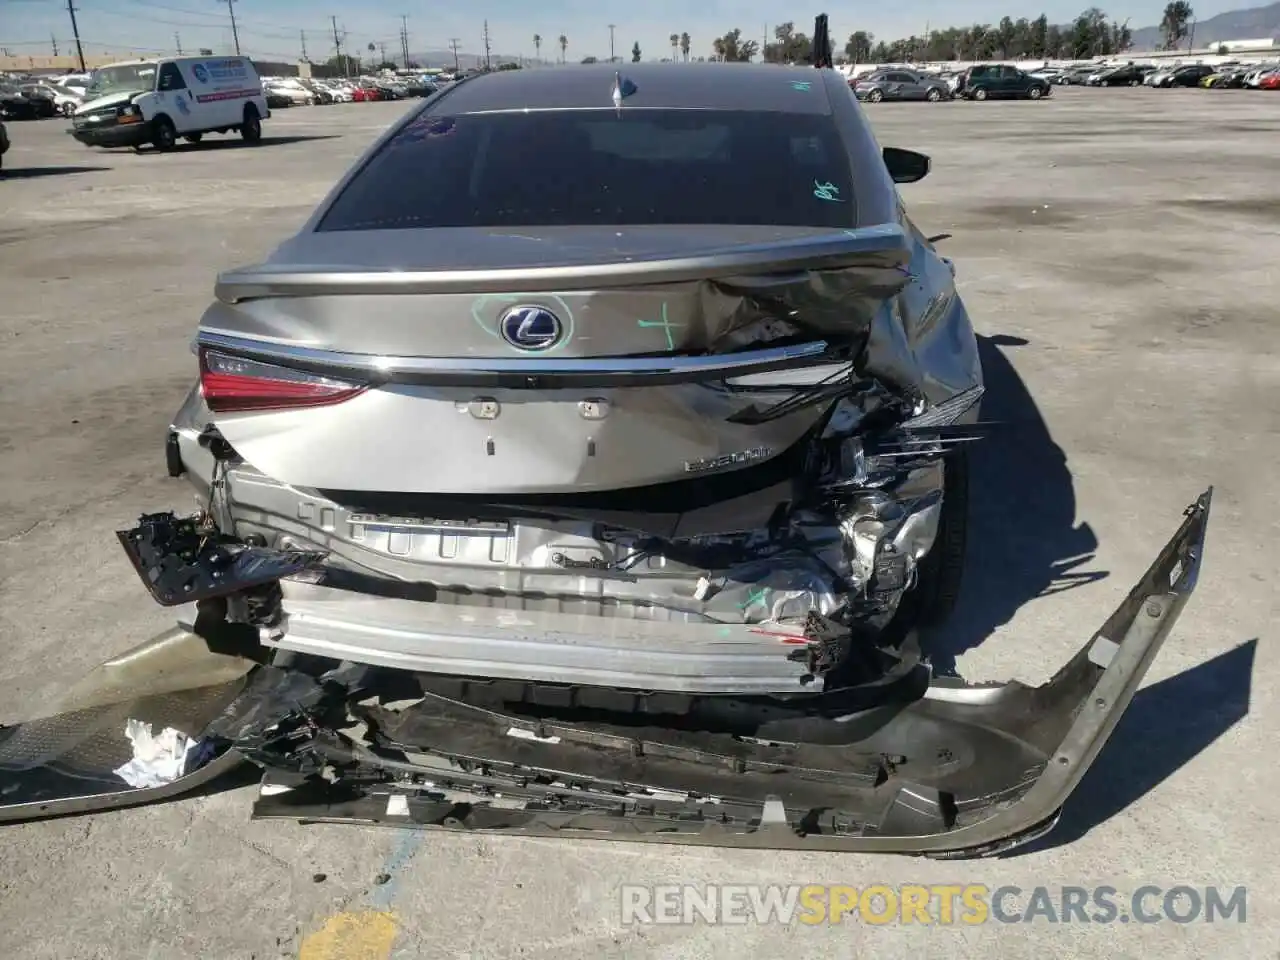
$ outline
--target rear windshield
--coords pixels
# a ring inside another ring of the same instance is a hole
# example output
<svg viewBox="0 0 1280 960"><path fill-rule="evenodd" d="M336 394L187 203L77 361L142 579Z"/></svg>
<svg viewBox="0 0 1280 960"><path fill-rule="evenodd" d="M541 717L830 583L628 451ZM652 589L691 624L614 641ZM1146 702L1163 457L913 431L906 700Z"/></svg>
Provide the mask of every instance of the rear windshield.
<svg viewBox="0 0 1280 960"><path fill-rule="evenodd" d="M744 111L622 109L610 109L420 117L401 130L354 177L321 220L319 231L444 227L702 224L850 227L856 223L850 164L831 116Z"/></svg>

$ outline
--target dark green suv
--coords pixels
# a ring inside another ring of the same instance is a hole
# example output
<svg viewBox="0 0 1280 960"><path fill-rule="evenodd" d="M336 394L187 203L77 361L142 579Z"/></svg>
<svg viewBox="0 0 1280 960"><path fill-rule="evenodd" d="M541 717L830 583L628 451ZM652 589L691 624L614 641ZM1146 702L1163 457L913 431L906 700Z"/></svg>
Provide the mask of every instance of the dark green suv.
<svg viewBox="0 0 1280 960"><path fill-rule="evenodd" d="M1038 99L1050 96L1052 88L1047 81L1030 75L1012 66L997 64L984 64L971 67L962 73L957 89L957 94L965 99L983 101L990 99Z"/></svg>

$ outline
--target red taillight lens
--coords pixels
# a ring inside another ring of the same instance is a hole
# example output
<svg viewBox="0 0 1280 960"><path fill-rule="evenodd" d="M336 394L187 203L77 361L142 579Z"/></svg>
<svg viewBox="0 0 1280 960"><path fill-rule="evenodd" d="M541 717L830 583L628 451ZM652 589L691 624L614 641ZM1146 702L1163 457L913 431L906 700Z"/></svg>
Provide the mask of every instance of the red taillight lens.
<svg viewBox="0 0 1280 960"><path fill-rule="evenodd" d="M365 390L367 385L327 377L259 361L234 356L203 348L200 353L201 389L206 403L213 412L278 410L336 404L351 398Z"/></svg>

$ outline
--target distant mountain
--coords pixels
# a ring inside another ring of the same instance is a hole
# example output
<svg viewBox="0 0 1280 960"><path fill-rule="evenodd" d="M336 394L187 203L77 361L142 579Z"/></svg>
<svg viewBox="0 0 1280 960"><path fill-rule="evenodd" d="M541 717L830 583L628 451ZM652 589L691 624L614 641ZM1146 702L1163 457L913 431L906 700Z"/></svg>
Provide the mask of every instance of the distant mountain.
<svg viewBox="0 0 1280 960"><path fill-rule="evenodd" d="M1258 39L1280 36L1280 1L1266 6L1230 11L1196 22L1194 42L1197 49L1232 40ZM1158 26L1150 26L1132 31L1133 49L1137 51L1155 51L1161 44L1163 39Z"/></svg>
<svg viewBox="0 0 1280 960"><path fill-rule="evenodd" d="M418 52L410 52L410 59L424 67L453 67L455 60L454 52L446 49L429 49ZM457 55L457 63L460 68L467 69L483 66L485 58L482 54L459 51ZM506 62L520 62L520 56L492 52L489 59L493 66Z"/></svg>

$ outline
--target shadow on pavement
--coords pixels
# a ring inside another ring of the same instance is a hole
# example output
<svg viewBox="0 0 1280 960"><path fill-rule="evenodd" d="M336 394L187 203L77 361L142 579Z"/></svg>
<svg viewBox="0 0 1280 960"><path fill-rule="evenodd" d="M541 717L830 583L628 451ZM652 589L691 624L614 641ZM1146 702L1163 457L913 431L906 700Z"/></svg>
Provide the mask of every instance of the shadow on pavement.
<svg viewBox="0 0 1280 960"><path fill-rule="evenodd" d="M96 166L49 166L45 167L4 168L0 170L0 181L9 180L25 179L106 171L113 168Z"/></svg>
<svg viewBox="0 0 1280 960"><path fill-rule="evenodd" d="M977 337L986 386L980 418L989 425L983 438L970 445L970 516L965 574L957 606L946 622L925 638L935 673L955 674L956 657L977 646L1011 618L1021 606L1037 597L1102 580L1108 572L1079 570L1093 560L1098 541L1089 524L1077 524L1073 481L1064 451L1055 443L1027 387L1005 355L1005 349L1027 345L1027 340L1009 336ZM1100 609L1096 618L1100 624L1108 611Z"/></svg>
<svg viewBox="0 0 1280 960"><path fill-rule="evenodd" d="M273 136L264 135L258 143L247 143L237 135L215 135L210 139L205 139L197 144L180 142L172 152L177 153L214 150L257 149L273 146L281 146L295 143L336 139L340 135L307 135ZM155 153L153 149L147 153Z"/></svg>
<svg viewBox="0 0 1280 960"><path fill-rule="evenodd" d="M1248 715L1257 642L1256 638L1174 676L1147 687L1137 693L1104 748L1066 804L1059 825L1042 839L1008 853L1014 857L1067 845L1085 836L1090 830L1117 815L1172 776Z"/></svg>

